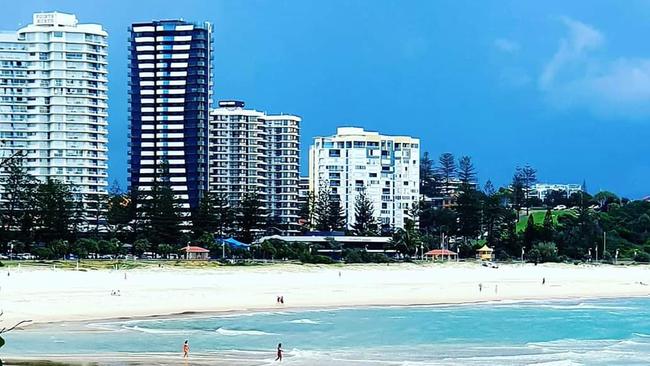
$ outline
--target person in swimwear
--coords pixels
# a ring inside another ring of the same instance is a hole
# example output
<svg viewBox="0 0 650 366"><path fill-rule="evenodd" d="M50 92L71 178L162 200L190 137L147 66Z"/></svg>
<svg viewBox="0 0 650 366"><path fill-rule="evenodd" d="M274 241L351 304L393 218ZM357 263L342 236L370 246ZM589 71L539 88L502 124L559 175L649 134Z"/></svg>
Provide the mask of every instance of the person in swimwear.
<svg viewBox="0 0 650 366"><path fill-rule="evenodd" d="M279 343L277 349L277 356L275 360L276 361L282 361L283 355L282 356L283 351L282 349L282 345L283 344Z"/></svg>
<svg viewBox="0 0 650 366"><path fill-rule="evenodd" d="M185 340L184 344L183 345L183 358L188 358L189 356L189 352L190 350L188 340Z"/></svg>

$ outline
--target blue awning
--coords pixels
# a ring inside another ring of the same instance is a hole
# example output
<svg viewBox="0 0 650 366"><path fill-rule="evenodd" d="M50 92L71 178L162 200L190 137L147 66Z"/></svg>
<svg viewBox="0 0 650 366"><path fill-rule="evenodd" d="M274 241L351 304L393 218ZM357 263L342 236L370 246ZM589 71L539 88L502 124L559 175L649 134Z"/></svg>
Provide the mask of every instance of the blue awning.
<svg viewBox="0 0 650 366"><path fill-rule="evenodd" d="M246 244L238 241L235 239L231 237L231 238L224 239L220 239L218 238L214 240L220 243L224 243L230 246L230 247L239 248L243 248L245 249L250 247L250 244Z"/></svg>

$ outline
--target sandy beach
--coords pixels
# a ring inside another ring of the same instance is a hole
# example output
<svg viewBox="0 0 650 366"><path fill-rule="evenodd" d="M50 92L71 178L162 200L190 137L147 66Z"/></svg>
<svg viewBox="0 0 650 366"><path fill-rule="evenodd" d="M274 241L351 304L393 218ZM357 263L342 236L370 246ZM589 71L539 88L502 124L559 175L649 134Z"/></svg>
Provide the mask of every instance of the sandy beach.
<svg viewBox="0 0 650 366"><path fill-rule="evenodd" d="M81 321L112 318L141 317L188 313L265 310L269 309L385 305L439 304L490 301L556 299L579 297L618 297L650 295L650 266L577 265L559 264L531 265L511 264L493 268L482 267L477 263L428 263L423 264L336 266L278 265L254 267L227 267L211 269L152 268L146 269L77 271L73 270L14 268L0 272L0 308L4 311L3 324L8 325L21 320L32 320L34 324L63 321ZM284 304L276 303L277 296L284 296ZM110 294L119 290L120 297Z"/></svg>

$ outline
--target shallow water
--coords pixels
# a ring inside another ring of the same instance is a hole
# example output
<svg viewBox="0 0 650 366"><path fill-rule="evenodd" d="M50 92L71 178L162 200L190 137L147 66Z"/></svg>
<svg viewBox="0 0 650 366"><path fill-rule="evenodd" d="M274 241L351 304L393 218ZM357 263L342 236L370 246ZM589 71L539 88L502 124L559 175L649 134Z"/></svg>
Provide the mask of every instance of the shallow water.
<svg viewBox="0 0 650 366"><path fill-rule="evenodd" d="M50 327L8 333L4 354L45 358L49 355L72 354L84 355L103 354L140 354L145 353L178 354L184 340L189 339L193 353L251 360L258 364L268 364L272 361L276 344L282 342L287 357L285 363L300 365L364 365L368 364L401 365L647 365L650 359L650 298L569 301L416 307L386 307L307 311L269 312L203 317L102 322L83 325L73 324L60 324Z"/></svg>

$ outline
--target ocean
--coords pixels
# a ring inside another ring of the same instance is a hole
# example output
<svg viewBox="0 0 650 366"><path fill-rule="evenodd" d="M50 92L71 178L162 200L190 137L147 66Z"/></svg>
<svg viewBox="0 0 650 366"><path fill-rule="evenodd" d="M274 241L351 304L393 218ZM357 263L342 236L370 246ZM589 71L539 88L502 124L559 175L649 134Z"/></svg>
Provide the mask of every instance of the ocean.
<svg viewBox="0 0 650 366"><path fill-rule="evenodd" d="M8 333L2 357L25 356L41 359L62 354L79 356L156 354L174 358L179 357L183 341L189 340L193 356L199 354L207 358L247 361L256 365L273 364L277 344L282 343L285 353L283 364L300 365L644 365L650 364L650 298L615 299L496 303L438 306L344 308L323 310L259 312L240 314L94 322L89 324L63 323Z"/></svg>

